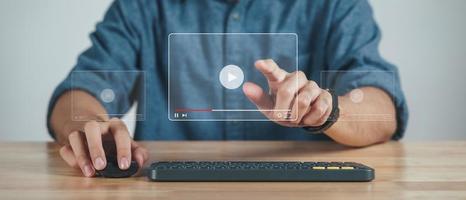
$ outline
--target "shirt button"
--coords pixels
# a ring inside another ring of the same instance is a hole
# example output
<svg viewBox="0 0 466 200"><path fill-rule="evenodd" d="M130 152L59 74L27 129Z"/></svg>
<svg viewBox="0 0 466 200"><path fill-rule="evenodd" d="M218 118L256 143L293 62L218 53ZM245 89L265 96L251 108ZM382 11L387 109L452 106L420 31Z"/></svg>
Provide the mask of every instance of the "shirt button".
<svg viewBox="0 0 466 200"><path fill-rule="evenodd" d="M240 17L238 13L232 13L231 17L233 18L231 19L238 20L239 20Z"/></svg>

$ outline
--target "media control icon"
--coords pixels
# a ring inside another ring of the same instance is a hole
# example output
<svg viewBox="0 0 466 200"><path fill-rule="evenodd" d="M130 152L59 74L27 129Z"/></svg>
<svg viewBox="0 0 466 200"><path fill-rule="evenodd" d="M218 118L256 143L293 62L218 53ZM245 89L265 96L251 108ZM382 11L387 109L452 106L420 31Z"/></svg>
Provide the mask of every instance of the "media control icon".
<svg viewBox="0 0 466 200"><path fill-rule="evenodd" d="M114 101L115 97L115 94L113 90L108 88L101 90L100 96L101 100L106 103L110 103Z"/></svg>

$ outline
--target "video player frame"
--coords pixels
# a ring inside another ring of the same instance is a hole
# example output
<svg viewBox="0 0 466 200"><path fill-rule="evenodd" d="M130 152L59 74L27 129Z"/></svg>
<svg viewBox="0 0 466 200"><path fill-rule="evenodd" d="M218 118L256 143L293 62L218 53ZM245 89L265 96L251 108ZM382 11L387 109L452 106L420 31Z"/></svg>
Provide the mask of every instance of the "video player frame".
<svg viewBox="0 0 466 200"><path fill-rule="evenodd" d="M293 64L287 65L289 73L299 70L298 61L298 35L295 33L170 33L167 38L168 46L168 97L167 116L170 121L268 121L272 120L283 121L290 121L297 120L292 118L287 114L280 115L275 119L269 119L262 114L261 111L272 111L270 110L260 110L249 105L243 107L215 106L207 104L200 106L186 106L176 102L184 98L179 95L173 94L180 90L179 83L173 81L172 77L174 73L179 73L179 71L175 72L178 65L173 62L179 62L183 58L174 59L175 54L183 56L181 52L174 52L174 48L178 49L184 52L196 45L189 44L190 41L196 41L200 38L206 40L207 36L212 38L207 41L214 40L228 40L228 38L242 38L246 41L256 38L268 38L272 40L287 40L286 44L282 44L279 46L288 46L293 49L283 54L292 54L291 59ZM243 81L251 81L250 79L253 75L245 73L243 76L242 71L238 74L228 72L225 76L221 75L222 69L226 67L244 67L243 65L232 62L224 62L217 65L218 69L215 69L211 77L214 77L211 83L220 85L211 88L217 89L223 85L223 93L217 96L213 95L213 98L227 98L231 92L231 96L241 96L240 92ZM241 84L234 83L225 86L225 82L232 82L240 80ZM188 41L188 44L175 41L178 39ZM220 48L220 50L227 52L229 47ZM256 60L261 59L267 59L270 57L256 57ZM261 85L263 89L267 91L268 87ZM226 77L226 81L222 81L222 77ZM290 113L292 109L283 111ZM251 43L246 43L242 45L251 45ZM241 44L241 41L236 41L237 44ZM205 56L203 51L201 53L205 59ZM251 59L248 63L254 63ZM255 73L260 74L259 70ZM275 111L282 111L284 110L272 110ZM247 97L241 97L242 100ZM197 49L205 49L204 47ZM244 54L248 54L247 50Z"/></svg>
<svg viewBox="0 0 466 200"><path fill-rule="evenodd" d="M127 106L126 112L105 113L97 114L99 116L104 116L110 118L116 117L120 118L125 117L125 120L145 121L146 117L146 113L145 109L136 109L136 113L129 113L129 109L136 103L140 106L146 108L146 75L145 71L137 70L75 70L70 73L70 80L71 88L87 91L89 92L99 100L105 108L112 107L112 110L120 110L122 99L129 99L127 95L140 95L142 98L135 98L136 102L129 102ZM74 121L81 121L96 120L94 116L86 116L81 113L75 108L77 101L74 93L71 93L71 119ZM129 84L126 86L133 86L127 92L127 94L120 94L123 84Z"/></svg>

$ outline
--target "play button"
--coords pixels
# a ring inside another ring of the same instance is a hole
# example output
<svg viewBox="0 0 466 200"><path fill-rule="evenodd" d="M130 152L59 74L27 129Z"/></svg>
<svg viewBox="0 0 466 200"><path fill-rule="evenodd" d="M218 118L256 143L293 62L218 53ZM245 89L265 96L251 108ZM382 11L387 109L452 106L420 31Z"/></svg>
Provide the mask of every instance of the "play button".
<svg viewBox="0 0 466 200"><path fill-rule="evenodd" d="M229 73L228 74L228 82L230 82L238 78L233 74Z"/></svg>
<svg viewBox="0 0 466 200"><path fill-rule="evenodd" d="M244 75L242 69L235 65L227 65L220 71L219 78L220 82L225 88L230 89L235 89L239 87L240 87L244 80Z"/></svg>

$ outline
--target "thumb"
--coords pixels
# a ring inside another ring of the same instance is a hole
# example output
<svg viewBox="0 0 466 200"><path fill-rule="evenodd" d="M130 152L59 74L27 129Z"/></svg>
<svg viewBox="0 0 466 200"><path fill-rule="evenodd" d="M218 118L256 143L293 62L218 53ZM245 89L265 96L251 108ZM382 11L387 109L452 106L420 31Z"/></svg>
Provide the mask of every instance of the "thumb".
<svg viewBox="0 0 466 200"><path fill-rule="evenodd" d="M243 91L250 101L254 103L260 110L265 109L273 109L273 102L270 96L266 93L263 90L260 86L251 82L245 82L243 86Z"/></svg>

